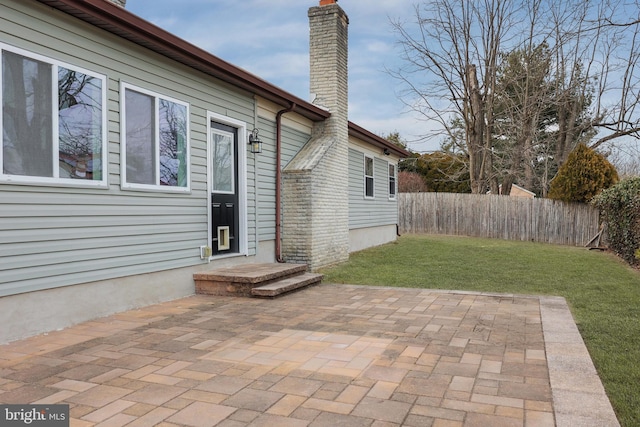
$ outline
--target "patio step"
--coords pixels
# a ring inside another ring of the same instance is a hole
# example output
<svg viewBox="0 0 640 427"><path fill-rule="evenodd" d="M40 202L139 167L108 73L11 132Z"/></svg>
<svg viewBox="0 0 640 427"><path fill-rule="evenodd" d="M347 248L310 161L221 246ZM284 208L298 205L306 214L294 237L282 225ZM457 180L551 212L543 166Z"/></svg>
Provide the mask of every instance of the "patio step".
<svg viewBox="0 0 640 427"><path fill-rule="evenodd" d="M275 297L279 295L311 285L320 283L324 275L311 273L305 273L300 275L282 279L272 283L258 287L252 288L251 293L253 296L264 297Z"/></svg>
<svg viewBox="0 0 640 427"><path fill-rule="evenodd" d="M306 275L308 268L305 264L275 263L271 264L249 264L224 268L193 274L196 287L196 294L238 296L262 296L273 297L323 280L321 275L310 281L311 277ZM253 289L269 285L275 285L270 288L254 293ZM302 276L305 278L294 280L294 278ZM283 282L277 286L277 282Z"/></svg>

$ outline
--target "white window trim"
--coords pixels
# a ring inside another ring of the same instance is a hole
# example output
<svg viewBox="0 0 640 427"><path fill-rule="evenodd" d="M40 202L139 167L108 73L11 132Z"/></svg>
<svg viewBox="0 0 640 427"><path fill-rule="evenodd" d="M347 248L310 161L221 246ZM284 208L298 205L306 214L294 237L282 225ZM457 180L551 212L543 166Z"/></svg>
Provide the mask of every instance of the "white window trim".
<svg viewBox="0 0 640 427"><path fill-rule="evenodd" d="M108 159L107 122L107 77L101 74L22 49L2 43L0 43L0 131L3 129L3 93L1 79L3 74L2 65L2 52L7 51L35 60L52 65L52 71L51 75L52 83L52 134L53 142L52 147L53 177L49 177L14 175L4 173L3 144L3 138L0 133L0 183L28 185L67 187L79 187L84 188L89 187L108 188ZM102 154L101 158L102 174L102 180L90 180L59 178L59 160L55 154L59 152L59 121L57 112L58 106L58 99L57 94L58 82L57 75L60 67L79 72L98 79L102 82L101 98L102 112L101 116L102 126L101 144Z"/></svg>
<svg viewBox="0 0 640 427"><path fill-rule="evenodd" d="M363 191L364 199L371 200L375 199L375 193L376 188L375 181L375 157L364 154L363 167ZM367 178L372 178L372 191L373 195L368 197L367 193L367 188L366 184L367 182ZM370 159L372 163L372 175L366 175L367 169L367 159Z"/></svg>
<svg viewBox="0 0 640 427"><path fill-rule="evenodd" d="M190 131L190 104L186 102L145 89L122 81L120 85L120 132L121 138L120 157L121 189L126 190L156 192L175 193L191 193L191 155L190 148L191 144ZM161 99L184 106L187 108L186 138L185 145L187 151L185 156L186 164L187 183L186 187L172 186L168 186L157 184L149 184L129 183L126 179L126 103L126 90L128 89L154 98L155 116L156 120L154 132L155 132L155 149L157 162L154 166L155 170L155 175L158 181L160 176L159 170L160 166L159 155L159 127L157 122L159 115L159 99Z"/></svg>
<svg viewBox="0 0 640 427"><path fill-rule="evenodd" d="M207 114L207 186L207 219L208 227L206 246L210 246L213 231L212 228L212 215L211 204L212 184L211 180L212 170L212 158L211 123L215 122L237 128L238 132L237 138L238 148L238 180L237 184L238 190L238 199L239 207L238 211L239 219L239 231L240 235L238 253L226 254L208 257L208 261L241 256L248 256L249 234L248 236L247 183L247 125L245 122L209 111Z"/></svg>
<svg viewBox="0 0 640 427"><path fill-rule="evenodd" d="M397 164L390 162L388 162L387 171L389 171L389 167L393 165L394 171L394 176L393 174L394 182L394 192L392 195L389 191L389 200L395 200L397 199L398 187L398 169ZM392 177L389 173L388 176L388 182L389 184L388 187L390 191L390 181Z"/></svg>

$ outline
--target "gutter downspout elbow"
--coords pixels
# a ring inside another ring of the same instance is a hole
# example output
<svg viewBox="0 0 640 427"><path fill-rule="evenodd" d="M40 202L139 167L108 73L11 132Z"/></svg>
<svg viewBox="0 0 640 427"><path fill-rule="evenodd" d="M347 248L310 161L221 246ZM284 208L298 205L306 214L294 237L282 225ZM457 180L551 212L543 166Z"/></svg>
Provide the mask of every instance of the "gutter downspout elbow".
<svg viewBox="0 0 640 427"><path fill-rule="evenodd" d="M282 256L281 233L282 235L282 214L281 210L282 184L281 157L282 133L282 116L287 113L295 110L297 104L293 103L289 106L291 107L279 111L276 115L276 183L275 206L276 221L275 240L275 258L278 263L283 263L285 262Z"/></svg>

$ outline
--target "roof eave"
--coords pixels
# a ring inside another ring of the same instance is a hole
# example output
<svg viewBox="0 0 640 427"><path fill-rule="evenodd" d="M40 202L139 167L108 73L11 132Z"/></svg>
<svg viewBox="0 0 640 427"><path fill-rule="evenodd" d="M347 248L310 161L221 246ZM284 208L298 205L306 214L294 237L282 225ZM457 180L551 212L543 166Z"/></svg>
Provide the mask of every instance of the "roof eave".
<svg viewBox="0 0 640 427"><path fill-rule="evenodd" d="M105 0L35 0L132 42L143 47L235 86L262 97L284 107L289 107L295 104L297 113L313 121L321 121L331 116L329 112L295 96L276 86L246 71L227 62L141 18L125 9Z"/></svg>
<svg viewBox="0 0 640 427"><path fill-rule="evenodd" d="M411 156L411 153L399 146L394 144L387 140L359 126L352 122L349 122L349 135L353 137L361 140L367 143L380 148L384 150L388 150L390 154L393 154L401 158L405 158Z"/></svg>

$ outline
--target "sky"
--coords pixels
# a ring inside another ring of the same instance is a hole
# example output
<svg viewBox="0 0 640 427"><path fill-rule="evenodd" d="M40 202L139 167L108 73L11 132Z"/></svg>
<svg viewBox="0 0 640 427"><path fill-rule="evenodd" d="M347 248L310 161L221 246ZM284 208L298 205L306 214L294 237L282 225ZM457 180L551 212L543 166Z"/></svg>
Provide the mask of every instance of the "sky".
<svg viewBox="0 0 640 427"><path fill-rule="evenodd" d="M318 0L127 0L126 9L222 59L246 70L304 100L309 100L309 49L308 8L318 5ZM382 137L397 131L412 151L433 151L439 148L437 141L420 142L420 136L427 133L427 124L407 108L399 98L402 87L386 70L395 70L402 66L391 21L409 22L415 15L413 2L406 0L340 0L339 4L349 17L349 120Z"/></svg>

